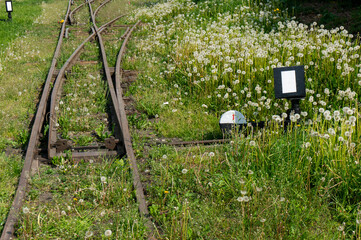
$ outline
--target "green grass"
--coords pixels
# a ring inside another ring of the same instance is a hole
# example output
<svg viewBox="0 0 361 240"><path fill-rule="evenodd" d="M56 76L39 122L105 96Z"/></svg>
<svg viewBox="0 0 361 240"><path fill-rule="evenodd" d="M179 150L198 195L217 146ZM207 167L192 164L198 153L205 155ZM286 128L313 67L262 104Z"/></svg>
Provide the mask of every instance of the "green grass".
<svg viewBox="0 0 361 240"><path fill-rule="evenodd" d="M22 167L22 151L25 147L27 143L29 134L29 125L35 112L37 101L41 87L45 79L53 52L55 48L59 26L59 15L64 15L66 6L64 1L38 1L26 0L13 2L13 22L8 22L0 21L0 80L1 84L0 91L0 149L1 153L0 162L0 178L1 182L0 193L0 232L1 232L14 196L17 183ZM0 18L8 18L3 11ZM8 149L9 154L5 155L5 149ZM40 21L45 16L47 21ZM2 10L6 9L2 5Z"/></svg>
<svg viewBox="0 0 361 240"><path fill-rule="evenodd" d="M17 179L22 169L22 160L20 156L13 155L9 156L4 153L0 153L0 190L1 188L0 197L0 230L2 229L6 219L8 213L8 209L10 208L12 202L8 199L12 199L17 185Z"/></svg>
<svg viewBox="0 0 361 240"><path fill-rule="evenodd" d="M39 174L34 176L31 180L31 189L24 205L20 224L16 234L19 239L40 238L66 238L81 239L85 238L98 239L105 239L106 230L112 230L111 239L143 239L146 235L146 230L143 221L139 215L134 193L128 164L124 160L115 159L111 161L104 160L102 164L85 162L74 164L66 162L56 168L49 166L43 166Z"/></svg>
<svg viewBox="0 0 361 240"><path fill-rule="evenodd" d="M133 131L136 150L140 158L150 159L143 170L150 173L144 180L151 183L148 187L151 214L159 226L162 238L177 239L241 239L245 238L276 239L313 239L360 238L359 192L357 188L360 152L360 123L357 119L360 112L361 81L360 48L357 40L342 29L330 31L316 25L306 26L291 20L278 2L263 5L256 1L195 1L196 3L180 1L169 2L138 10L130 20L138 18L147 23L136 35L137 40L129 46L130 51L125 68L136 68L142 73L130 91L137 99L137 109L154 120L145 129L154 133L158 137L179 138L186 140L222 138L218 123L219 117L224 112L232 109L241 111L248 120L266 121L266 128L260 131L250 128L239 136L232 137L232 143L208 148L199 147L189 148L153 147L144 153L143 146L149 141L137 130ZM288 131L283 130L284 113L291 107L288 100L274 100L272 67L305 65L307 96L301 103L302 115L292 115L293 121ZM133 127L139 129L136 122ZM342 56L341 51L348 54Z"/></svg>
<svg viewBox="0 0 361 240"><path fill-rule="evenodd" d="M42 13L42 8L41 6L42 2L48 4L52 3L54 0L46 0L41 2L36 0L28 0L24 1L17 1L13 2L12 21L0 21L0 43L2 47L6 47L9 43L11 41L20 36L22 36L29 30L33 27L33 23L36 18ZM3 5L0 17L2 19L7 20L8 18L7 14Z"/></svg>

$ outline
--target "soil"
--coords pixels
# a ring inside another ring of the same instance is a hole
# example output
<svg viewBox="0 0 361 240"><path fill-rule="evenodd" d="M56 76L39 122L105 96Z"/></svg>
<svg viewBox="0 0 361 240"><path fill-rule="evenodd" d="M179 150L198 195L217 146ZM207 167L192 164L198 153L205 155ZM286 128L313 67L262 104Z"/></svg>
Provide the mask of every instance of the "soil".
<svg viewBox="0 0 361 240"><path fill-rule="evenodd" d="M295 4L289 4L288 7L291 13L293 12L296 16L299 21L308 24L316 22L320 25L323 24L328 29L344 26L346 30L355 35L361 33L361 3L353 4L346 4L339 1L311 1L307 0L305 1L299 1Z"/></svg>

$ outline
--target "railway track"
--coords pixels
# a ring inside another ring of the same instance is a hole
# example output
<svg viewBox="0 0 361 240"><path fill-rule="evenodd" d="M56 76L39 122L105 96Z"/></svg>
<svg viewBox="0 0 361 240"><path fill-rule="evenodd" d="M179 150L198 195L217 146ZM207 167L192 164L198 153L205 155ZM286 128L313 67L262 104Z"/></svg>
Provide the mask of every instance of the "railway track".
<svg viewBox="0 0 361 240"><path fill-rule="evenodd" d="M22 206L25 199L31 172L37 169L40 161L49 162L54 158L69 156L75 161L82 159L101 159L105 157L120 157L127 155L132 170L133 182L140 214L146 218L146 223L149 233L149 238L153 238L154 225L149 218L149 214L134 152L132 146L128 123L126 115L125 104L123 97L122 82L123 71L121 67L122 58L131 35L139 23L132 25L118 25L117 27L125 30L124 34L119 38L124 40L116 59L115 67L109 67L108 61L102 34L125 15L116 16L104 24L98 26L96 16L111 0L106 0L100 3L96 0L90 0L81 3L73 0L69 0L67 10L60 31L58 42L51 65L43 89L33 124L18 187L1 236L1 240L13 239ZM104 139L104 141L86 146L77 146L70 140L59 133L58 123L60 115L58 110L63 96L63 88L74 64L80 63L79 58L89 44L94 44L95 39L101 54L98 60L92 61L96 64L101 58L102 71L110 97L110 107L109 121L114 124L114 134ZM88 8L91 25L90 33L75 49L62 65L60 60L65 36L69 36L69 26L76 23L75 16L78 11Z"/></svg>

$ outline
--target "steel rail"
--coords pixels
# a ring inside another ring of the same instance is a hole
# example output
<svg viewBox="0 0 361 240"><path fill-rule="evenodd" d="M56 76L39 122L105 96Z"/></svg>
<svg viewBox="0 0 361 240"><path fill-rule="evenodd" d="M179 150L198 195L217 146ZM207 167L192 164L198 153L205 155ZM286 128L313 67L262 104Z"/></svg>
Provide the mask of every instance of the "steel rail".
<svg viewBox="0 0 361 240"><path fill-rule="evenodd" d="M48 101L49 95L51 88L51 84L53 75L56 69L57 59L60 55L60 51L64 36L65 28L70 11L71 4L71 0L69 0L64 22L63 22L59 36L57 46L53 56L53 60L52 61L38 106L30 136L25 157L24 164L20 177L18 187L11 207L0 239L3 240L7 240L12 239L15 231L15 225L18 221L19 214L26 194L26 190L28 183L32 166L33 160L37 151L37 145L41 130L45 117L47 101Z"/></svg>
<svg viewBox="0 0 361 240"><path fill-rule="evenodd" d="M115 120L117 123L120 131L121 133L121 125L119 109L115 89L113 82L112 77L110 73L110 68L109 68L106 54L105 49L102 38L101 33L98 28L95 21L95 16L92 9L91 3L89 3L89 8L91 15L91 19L93 23L93 28L97 35L99 46L101 53L103 63L103 67L110 93L112 103L113 103L115 115ZM117 146L119 153L119 155L124 155L125 151L124 144L122 145L118 144ZM119 136L119 142L123 143L122 135L120 132Z"/></svg>
<svg viewBox="0 0 361 240"><path fill-rule="evenodd" d="M99 10L103 7L112 0L107 0L105 1L99 6L98 7L94 12L94 16L96 16Z"/></svg>
<svg viewBox="0 0 361 240"><path fill-rule="evenodd" d="M84 47L86 43L90 41L90 40L96 36L96 32L91 33L78 47L69 58L65 63L61 69L60 69L55 82L51 96L50 105L49 131L48 144L48 158L51 159L56 155L56 150L54 147L57 137L55 126L57 119L56 113L55 109L59 102L59 97L61 93L62 86L64 82L64 75L67 69L74 63ZM125 15L121 15L109 22L101 26L101 28L97 31L101 32L105 30L107 26L111 25L113 23L118 20Z"/></svg>
<svg viewBox="0 0 361 240"><path fill-rule="evenodd" d="M73 10L71 11L68 17L68 18L70 25L73 25L74 21L73 14L74 14L82 8L86 3L87 2L85 2L81 4ZM95 1L93 0L89 1L91 2Z"/></svg>
<svg viewBox="0 0 361 240"><path fill-rule="evenodd" d="M127 156L129 160L132 171L133 180L133 184L136 191L136 197L139 204L139 210L142 216L146 217L146 226L149 231L149 237L150 239L154 238L154 233L155 227L151 220L146 202L144 191L141 181L136 159L132 145L131 137L127 118L125 108L125 104L123 98L123 94L121 86L121 64L122 58L126 49L126 46L133 31L139 25L140 21L138 21L127 33L117 57L116 65L115 70L115 82L117 95L117 99L120 113L123 138Z"/></svg>

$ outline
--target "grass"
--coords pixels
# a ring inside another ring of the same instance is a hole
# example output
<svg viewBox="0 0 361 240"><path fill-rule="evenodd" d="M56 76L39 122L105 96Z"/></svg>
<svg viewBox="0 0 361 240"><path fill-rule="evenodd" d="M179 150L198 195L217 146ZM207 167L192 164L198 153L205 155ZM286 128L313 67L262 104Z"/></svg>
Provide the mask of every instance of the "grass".
<svg viewBox="0 0 361 240"><path fill-rule="evenodd" d="M78 239L82 238L99 239L103 239L107 238L107 231L111 230L111 237L115 239L143 239L147 231L138 213L131 181L129 167L127 163L122 160L116 159L111 161L104 160L102 164L96 163L82 162L78 164L72 164L68 162L64 162L56 168L49 166L44 166L40 169L40 173L32 178L31 183L32 187L23 208L21 219L21 224L16 232L18 239L40 238L73 238Z"/></svg>
<svg viewBox="0 0 361 240"><path fill-rule="evenodd" d="M358 120L360 109L360 48L356 39L342 28L328 30L316 24L306 26L291 19L285 11L280 10L281 2L268 3L255 1L170 1L139 10L129 20L140 19L147 23L136 35L137 39L130 47L126 68L137 67L142 74L130 91L137 99L138 109L155 120L145 129L155 133L158 137L181 138L186 140L222 138L217 121L223 112L233 109L241 111L248 120L266 121L265 130L250 129L232 138L232 143L210 148L197 147L181 149L168 147L154 147L144 153L142 149L148 141L140 136L134 138L138 156L149 160L143 170L151 174L144 179L151 182L148 187L151 214L161 230L161 238L178 239L226 239L249 238L295 239L302 238L312 239L359 238L359 195L356 185L359 168L360 124ZM291 115L292 124L287 131L283 131L283 123L290 105L287 100L275 100L273 93L273 67L305 65L307 96L301 103L302 114ZM140 130L133 130L136 137Z"/></svg>
<svg viewBox="0 0 361 240"><path fill-rule="evenodd" d="M46 76L54 48L55 48L58 31L58 26L59 16L65 13L65 1L45 1L41 2L28 0L13 2L13 22L6 22L0 21L0 42L1 46L0 57L0 80L1 84L0 91L0 166L2 166L0 172L0 179L1 183L0 192L0 202L1 206L0 221L0 232L1 232L16 189L17 180L22 168L22 151L25 147L28 139L29 133L28 127L35 111L39 92ZM42 17L46 16L46 22L41 22ZM7 17L5 14L1 13L1 18Z"/></svg>

